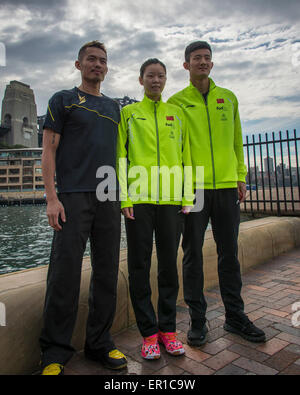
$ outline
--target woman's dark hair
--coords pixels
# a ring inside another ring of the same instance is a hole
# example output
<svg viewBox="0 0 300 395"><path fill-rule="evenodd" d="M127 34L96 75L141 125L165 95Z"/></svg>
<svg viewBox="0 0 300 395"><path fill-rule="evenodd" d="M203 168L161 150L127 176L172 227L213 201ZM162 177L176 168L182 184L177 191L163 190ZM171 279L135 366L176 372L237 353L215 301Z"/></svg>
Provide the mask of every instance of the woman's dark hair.
<svg viewBox="0 0 300 395"><path fill-rule="evenodd" d="M140 77L143 78L145 71L148 66L152 64L159 64L164 68L165 72L167 72L166 67L159 59L155 58L151 58L144 62L140 69Z"/></svg>

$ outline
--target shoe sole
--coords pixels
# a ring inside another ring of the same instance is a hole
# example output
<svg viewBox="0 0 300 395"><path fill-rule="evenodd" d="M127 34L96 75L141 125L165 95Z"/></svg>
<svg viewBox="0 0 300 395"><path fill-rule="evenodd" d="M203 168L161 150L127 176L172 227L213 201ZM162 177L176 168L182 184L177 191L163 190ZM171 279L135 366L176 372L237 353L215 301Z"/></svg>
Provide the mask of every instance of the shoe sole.
<svg viewBox="0 0 300 395"><path fill-rule="evenodd" d="M166 349L165 344L161 341L158 342L161 344L165 347L166 352L170 355L177 357L177 356L181 356L185 354L185 350L183 348L183 351L177 351L171 352Z"/></svg>
<svg viewBox="0 0 300 395"><path fill-rule="evenodd" d="M158 356L151 357L143 356L142 354L142 358L146 360L156 360L160 359L161 356L160 355Z"/></svg>
<svg viewBox="0 0 300 395"><path fill-rule="evenodd" d="M127 362L122 365L115 367L116 366L111 366L104 362L98 359L91 356L89 356L85 354L85 358L94 362L96 362L100 364L105 368L109 369L110 370L121 370L126 368L127 366Z"/></svg>
<svg viewBox="0 0 300 395"><path fill-rule="evenodd" d="M258 343L262 343L266 342L266 338L265 335L263 335L259 337L254 337L247 335L246 335L237 329L233 327L228 324L224 324L224 330L225 330L234 334L236 334L245 339L251 342Z"/></svg>
<svg viewBox="0 0 300 395"><path fill-rule="evenodd" d="M194 347L199 347L203 346L207 341L208 331L207 329L207 333L206 331L205 336L203 340L196 340L198 339L192 340L187 337L187 342L189 346Z"/></svg>
<svg viewBox="0 0 300 395"><path fill-rule="evenodd" d="M64 376L64 370L62 370L59 374L55 375L58 376ZM43 376L42 371L38 374L42 376Z"/></svg>
<svg viewBox="0 0 300 395"><path fill-rule="evenodd" d="M117 370L121 370L127 368L127 363L124 364L117 367L113 367L106 364L102 363L103 366L108 369L116 371Z"/></svg>
<svg viewBox="0 0 300 395"><path fill-rule="evenodd" d="M193 340L187 339L187 342L189 346L194 347L200 347L204 345L207 341L207 337L206 335L204 339L200 341L198 340Z"/></svg>

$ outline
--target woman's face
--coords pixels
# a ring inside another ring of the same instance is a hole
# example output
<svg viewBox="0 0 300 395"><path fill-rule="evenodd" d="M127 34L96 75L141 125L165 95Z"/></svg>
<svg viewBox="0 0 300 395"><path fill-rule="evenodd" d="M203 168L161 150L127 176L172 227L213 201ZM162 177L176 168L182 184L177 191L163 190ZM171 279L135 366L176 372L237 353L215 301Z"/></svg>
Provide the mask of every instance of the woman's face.
<svg viewBox="0 0 300 395"><path fill-rule="evenodd" d="M166 73L163 66L159 64L150 64L145 69L143 77L139 77L140 84L144 86L146 95L151 98L160 98L162 92L165 86L167 78L166 77Z"/></svg>

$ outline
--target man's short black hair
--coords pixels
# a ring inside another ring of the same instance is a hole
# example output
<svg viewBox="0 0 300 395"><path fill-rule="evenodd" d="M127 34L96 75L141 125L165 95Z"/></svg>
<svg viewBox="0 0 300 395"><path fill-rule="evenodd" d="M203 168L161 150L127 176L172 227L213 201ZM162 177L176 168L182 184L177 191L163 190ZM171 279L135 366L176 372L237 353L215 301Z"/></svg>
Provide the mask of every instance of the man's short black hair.
<svg viewBox="0 0 300 395"><path fill-rule="evenodd" d="M203 41L197 41L190 44L186 47L185 54L185 61L189 63L190 61L190 57L191 53L199 49L208 49L212 56L212 51L211 47L207 42Z"/></svg>
<svg viewBox="0 0 300 395"><path fill-rule="evenodd" d="M103 50L106 55L107 55L107 51L106 50L105 45L97 40L86 43L79 51L78 58L79 61L81 61L87 48L95 47L100 49Z"/></svg>

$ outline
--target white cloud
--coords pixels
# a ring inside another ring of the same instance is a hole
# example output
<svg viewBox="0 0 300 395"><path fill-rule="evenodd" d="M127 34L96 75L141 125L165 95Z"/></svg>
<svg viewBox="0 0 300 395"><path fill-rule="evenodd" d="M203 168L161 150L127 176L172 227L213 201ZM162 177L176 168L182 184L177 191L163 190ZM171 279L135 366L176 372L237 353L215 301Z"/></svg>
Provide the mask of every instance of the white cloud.
<svg viewBox="0 0 300 395"><path fill-rule="evenodd" d="M241 115L245 132L253 131L252 127L268 129L283 128L283 121L300 128L300 117L299 113L300 95L298 51L300 55L299 34L299 25L300 8L297 1L284 2L275 0L262 2L258 0L247 1L227 0L171 0L134 1L108 0L97 1L75 0L59 1L16 0L3 2L0 20L0 41L7 46L7 68L0 68L0 98L4 93L5 87L11 79L18 79L31 85L34 90L39 114L44 114L49 96L58 90L71 88L80 83L80 75L74 68L74 61L81 45L87 41L98 39L105 42L109 52L109 73L103 87L106 94L116 97L127 95L141 100L143 94L138 79L140 64L149 57L158 57L166 64L168 71L168 81L164 94L165 99L188 84L188 73L182 68L184 48L191 41L203 38L213 45L215 66L211 76L217 84L233 90L239 99Z"/></svg>

